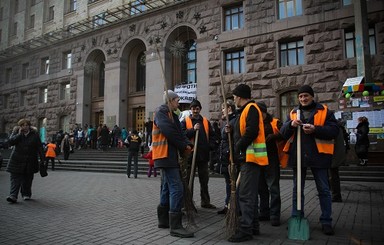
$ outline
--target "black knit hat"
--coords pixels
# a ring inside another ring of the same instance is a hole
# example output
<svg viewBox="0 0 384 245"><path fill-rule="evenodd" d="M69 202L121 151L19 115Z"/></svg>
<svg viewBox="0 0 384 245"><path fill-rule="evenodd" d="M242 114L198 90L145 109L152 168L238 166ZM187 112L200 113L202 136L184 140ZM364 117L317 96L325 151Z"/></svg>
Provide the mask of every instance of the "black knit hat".
<svg viewBox="0 0 384 245"><path fill-rule="evenodd" d="M190 104L190 108L195 107L200 107L198 108L202 109L201 103L197 100L195 98Z"/></svg>
<svg viewBox="0 0 384 245"><path fill-rule="evenodd" d="M240 84L233 90L232 94L237 96L241 98L248 99L252 98L251 97L251 89L248 85L244 84Z"/></svg>
<svg viewBox="0 0 384 245"><path fill-rule="evenodd" d="M314 92L312 88L308 85L303 85L303 86L299 88L298 93L299 96L302 93L306 93L310 94L313 98L314 96Z"/></svg>
<svg viewBox="0 0 384 245"><path fill-rule="evenodd" d="M259 102L257 102L257 104L259 108L261 111L262 112L267 113L267 107L265 103L266 102L261 101Z"/></svg>

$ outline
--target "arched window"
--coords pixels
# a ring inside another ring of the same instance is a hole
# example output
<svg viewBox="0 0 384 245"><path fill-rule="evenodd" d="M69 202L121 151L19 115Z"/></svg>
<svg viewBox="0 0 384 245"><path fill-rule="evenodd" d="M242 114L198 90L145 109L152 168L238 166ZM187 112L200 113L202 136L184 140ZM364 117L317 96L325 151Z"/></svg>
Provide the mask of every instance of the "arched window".
<svg viewBox="0 0 384 245"><path fill-rule="evenodd" d="M282 122L284 122L292 109L296 106L297 106L299 102L298 101L297 90L293 90L295 91L289 91L284 93L280 95L280 118Z"/></svg>
<svg viewBox="0 0 384 245"><path fill-rule="evenodd" d="M183 55L183 68L182 79L183 83L195 83L197 82L196 73L196 62L197 58L196 47L196 42L193 40L188 40L185 44L188 50L185 57Z"/></svg>
<svg viewBox="0 0 384 245"><path fill-rule="evenodd" d="M138 55L136 63L136 92L143 91L145 91L146 83L146 56L144 52L144 51Z"/></svg>

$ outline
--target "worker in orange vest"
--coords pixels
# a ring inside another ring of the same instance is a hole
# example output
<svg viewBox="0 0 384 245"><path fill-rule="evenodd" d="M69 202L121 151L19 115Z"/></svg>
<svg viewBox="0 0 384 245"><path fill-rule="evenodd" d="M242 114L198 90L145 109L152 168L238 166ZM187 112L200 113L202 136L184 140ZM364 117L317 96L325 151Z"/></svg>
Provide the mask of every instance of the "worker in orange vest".
<svg viewBox="0 0 384 245"><path fill-rule="evenodd" d="M48 163L50 159L52 166L52 171L54 171L55 160L56 156L56 147L57 147L53 140L51 140L50 143L47 144L46 149L47 149L46 152L45 157L46 155L46 161L45 166L46 164L46 168L48 168Z"/></svg>

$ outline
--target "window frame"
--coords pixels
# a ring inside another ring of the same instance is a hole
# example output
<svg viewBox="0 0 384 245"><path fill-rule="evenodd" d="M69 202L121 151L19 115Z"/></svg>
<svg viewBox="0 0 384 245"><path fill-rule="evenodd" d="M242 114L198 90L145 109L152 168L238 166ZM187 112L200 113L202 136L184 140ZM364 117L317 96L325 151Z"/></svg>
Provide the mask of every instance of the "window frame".
<svg viewBox="0 0 384 245"><path fill-rule="evenodd" d="M46 86L44 87L39 87L39 104L44 104L48 103L48 87Z"/></svg>
<svg viewBox="0 0 384 245"><path fill-rule="evenodd" d="M345 47L344 45L345 58L348 59L355 58L356 56L356 34L355 29L351 29L349 30L344 30L344 41ZM368 42L370 55L376 55L377 53L376 36L376 32L375 27L369 27L368 32ZM348 48L351 44L353 47L352 51L353 55L351 57L349 54L350 52ZM348 38L347 39L347 35L352 35L352 37ZM371 45L373 42L373 46Z"/></svg>
<svg viewBox="0 0 384 245"><path fill-rule="evenodd" d="M282 122L285 122L290 112L293 108L299 104L299 102L297 94L298 89L290 89L279 94L279 115L281 119ZM290 95L287 97L287 105L285 105L283 106L282 98L286 95ZM288 102L292 101L293 100L292 104Z"/></svg>
<svg viewBox="0 0 384 245"><path fill-rule="evenodd" d="M33 14L31 15L30 16L28 28L30 29L33 29L35 25L35 14Z"/></svg>
<svg viewBox="0 0 384 245"><path fill-rule="evenodd" d="M67 51L66 51L62 53L62 69L71 69L72 67L72 54L71 50Z"/></svg>
<svg viewBox="0 0 384 245"><path fill-rule="evenodd" d="M11 67L7 67L9 68L6 68L5 73L5 84L7 84L11 83L13 74L11 73L13 73L13 69Z"/></svg>
<svg viewBox="0 0 384 245"><path fill-rule="evenodd" d="M48 75L49 73L49 68L50 64L49 64L50 62L49 57L43 57L45 58L41 58L41 62L40 73L42 75Z"/></svg>
<svg viewBox="0 0 384 245"><path fill-rule="evenodd" d="M223 31L228 31L244 29L245 23L243 2L239 4L226 6L223 7ZM234 18L236 18L237 16L237 24L238 25L234 26Z"/></svg>
<svg viewBox="0 0 384 245"><path fill-rule="evenodd" d="M224 55L224 66L225 75L241 74L245 72L245 53L244 48L242 49L230 50L225 52ZM235 68L238 68L236 69L238 72L235 71ZM229 54L232 57L228 57ZM227 65L230 64L230 67ZM230 68L230 71L227 69ZM236 62L237 63L239 64L236 65ZM237 53L237 57L236 55ZM235 58L234 56L235 54Z"/></svg>
<svg viewBox="0 0 384 245"><path fill-rule="evenodd" d="M69 101L70 99L70 90L71 88L69 80L68 82L62 83L60 85L60 95L59 99L62 101Z"/></svg>
<svg viewBox="0 0 384 245"><path fill-rule="evenodd" d="M26 99L27 91L20 91L19 96L19 105L20 107L27 106L27 101Z"/></svg>
<svg viewBox="0 0 384 245"><path fill-rule="evenodd" d="M292 66L303 65L305 64L305 60L304 43L303 39L299 39L301 40L292 40L280 41L278 45L279 53L279 67L287 67ZM292 54L291 50L292 51L294 51L295 57L295 63L291 64L290 65L291 61L290 54ZM293 48L288 46L291 44L296 44ZM285 49L281 49L284 44L286 47ZM298 45L299 42L303 44L300 46ZM284 51L285 55L282 55ZM300 63L300 60L302 60L302 63ZM301 57L302 54L302 59Z"/></svg>
<svg viewBox="0 0 384 245"><path fill-rule="evenodd" d="M22 66L22 80L30 78L29 77L29 62L25 62L27 63L23 63Z"/></svg>
<svg viewBox="0 0 384 245"><path fill-rule="evenodd" d="M53 21L54 19L55 12L54 9L54 5L48 7L48 12L47 21Z"/></svg>
<svg viewBox="0 0 384 245"><path fill-rule="evenodd" d="M303 5L302 0L277 0L277 15L279 20L285 19L297 16L302 16L303 14ZM292 15L289 15L289 8L291 8L287 5L292 2L292 11L293 11ZM284 16L282 16L281 6L282 7L283 7Z"/></svg>

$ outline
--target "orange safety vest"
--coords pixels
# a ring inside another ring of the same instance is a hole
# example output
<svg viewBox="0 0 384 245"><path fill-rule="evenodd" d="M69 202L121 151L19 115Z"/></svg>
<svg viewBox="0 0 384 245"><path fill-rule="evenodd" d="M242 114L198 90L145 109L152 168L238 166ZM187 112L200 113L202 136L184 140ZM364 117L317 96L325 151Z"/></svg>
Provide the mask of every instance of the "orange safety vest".
<svg viewBox="0 0 384 245"><path fill-rule="evenodd" d="M315 139L316 145L319 153L329 154L333 154L334 150L334 140L324 140L316 138ZM317 126L324 126L328 109L327 106L323 105L324 109L322 110L317 110L317 112L314 116L314 125ZM284 152L288 152L290 147L290 145L293 141L293 135L286 143L284 148ZM296 118L296 111L291 110L290 115L291 120L295 120Z"/></svg>
<svg viewBox="0 0 384 245"><path fill-rule="evenodd" d="M47 146L47 151L45 156L48 157L54 157L52 158L56 157L56 153L55 150L57 146L55 144L51 143L50 142Z"/></svg>
<svg viewBox="0 0 384 245"><path fill-rule="evenodd" d="M288 161L288 157L289 155L283 151L285 145L285 141L281 140L280 140L276 142L276 143L278 151L278 155L280 164L282 168L286 168ZM279 120L277 118L273 118L271 124L274 134L279 134L280 132L277 125Z"/></svg>
<svg viewBox="0 0 384 245"><path fill-rule="evenodd" d="M153 121L152 138L152 159L154 160L158 159L167 158L168 156L168 143L167 139L161 131ZM169 113L171 118L172 115Z"/></svg>
<svg viewBox="0 0 384 245"><path fill-rule="evenodd" d="M259 114L259 130L257 138L247 147L246 152L246 162L250 162L258 164L263 166L268 165L267 149L266 148L264 128L263 117L261 112L259 108L256 103L249 103L244 109L240 117L240 134L242 137L245 133L246 129L246 120L249 110L250 107L253 106L258 110Z"/></svg>
<svg viewBox="0 0 384 245"><path fill-rule="evenodd" d="M208 142L209 140L209 125L208 121L204 116L203 119L203 124L204 128L207 138ZM186 126L187 129L189 129L193 128L192 121L192 120L189 116L185 118ZM190 140L193 142L194 142L194 137Z"/></svg>

